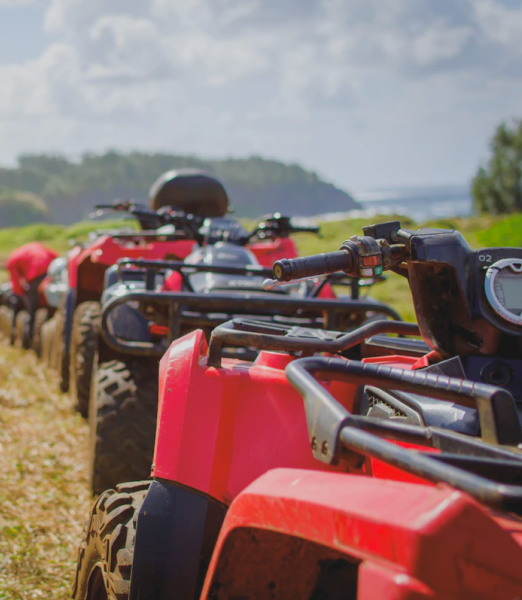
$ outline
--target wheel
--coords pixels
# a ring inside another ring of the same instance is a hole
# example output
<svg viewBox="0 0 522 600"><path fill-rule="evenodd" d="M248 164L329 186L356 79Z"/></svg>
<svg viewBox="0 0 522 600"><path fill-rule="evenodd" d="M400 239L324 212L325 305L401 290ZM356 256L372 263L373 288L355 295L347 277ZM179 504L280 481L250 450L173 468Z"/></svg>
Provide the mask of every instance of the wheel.
<svg viewBox="0 0 522 600"><path fill-rule="evenodd" d="M102 363L93 373L93 382L89 414L90 430L90 479L93 492L100 493L124 481L143 479L149 477L154 451L158 398L158 369L157 364L134 360L128 362L112 361Z"/></svg>
<svg viewBox="0 0 522 600"><path fill-rule="evenodd" d="M0 306L0 330L3 336L7 339L9 339L10 333L11 324L12 316L10 311L7 306Z"/></svg>
<svg viewBox="0 0 522 600"><path fill-rule="evenodd" d="M51 319L43 324L41 330L41 353L40 357L42 361L45 366L50 367L52 345L54 333L55 325L55 320Z"/></svg>
<svg viewBox="0 0 522 600"><path fill-rule="evenodd" d="M65 350L65 341L64 337L65 317L62 311L58 311L53 318L55 322L55 325L51 349L51 367L57 371L59 380L59 387L62 392L69 392L69 358Z"/></svg>
<svg viewBox="0 0 522 600"><path fill-rule="evenodd" d="M45 308L39 308L36 312L35 316L33 337L32 342L32 348L38 357L40 357L42 352L42 328L44 324L49 318L49 311Z"/></svg>
<svg viewBox="0 0 522 600"><path fill-rule="evenodd" d="M85 536L79 548L76 576L73 593L73 600L127 600L130 592L130 580L134 551L137 517L151 482L142 480L141 482L125 483L105 492L99 497L94 505L85 530Z"/></svg>
<svg viewBox="0 0 522 600"><path fill-rule="evenodd" d="M80 304L76 309L74 315L71 339L70 362L70 376L71 392L76 404L76 408L84 418L88 416L91 381L94 357L97 350L98 335L101 309L99 302L88 301Z"/></svg>
<svg viewBox="0 0 522 600"><path fill-rule="evenodd" d="M30 345L29 334L29 321L30 317L28 312L24 310L17 312L15 323L15 346L24 349L28 349Z"/></svg>

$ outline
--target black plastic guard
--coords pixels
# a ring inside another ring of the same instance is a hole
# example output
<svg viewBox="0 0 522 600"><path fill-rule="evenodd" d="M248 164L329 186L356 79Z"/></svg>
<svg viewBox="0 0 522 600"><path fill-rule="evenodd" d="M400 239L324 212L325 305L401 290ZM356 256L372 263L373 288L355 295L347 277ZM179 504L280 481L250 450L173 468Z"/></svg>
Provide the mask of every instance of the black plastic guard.
<svg viewBox="0 0 522 600"><path fill-rule="evenodd" d="M72 288L67 292L64 314L65 312L63 337L64 345L64 350L67 356L70 354L70 350L72 337L72 331L75 308L76 308L77 298L76 290Z"/></svg>
<svg viewBox="0 0 522 600"><path fill-rule="evenodd" d="M152 482L138 516L135 548L133 562L129 600L193 600L199 596L217 538L227 510L225 506L199 492L170 483L156 480Z"/></svg>

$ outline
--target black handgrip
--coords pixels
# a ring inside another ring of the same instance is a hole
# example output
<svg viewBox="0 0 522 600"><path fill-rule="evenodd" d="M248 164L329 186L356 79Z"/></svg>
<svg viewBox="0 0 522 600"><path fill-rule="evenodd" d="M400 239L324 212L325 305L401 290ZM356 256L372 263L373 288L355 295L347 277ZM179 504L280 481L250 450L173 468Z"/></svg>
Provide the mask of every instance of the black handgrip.
<svg viewBox="0 0 522 600"><path fill-rule="evenodd" d="M95 210L113 210L117 209L118 205L110 204L96 204L94 207Z"/></svg>
<svg viewBox="0 0 522 600"><path fill-rule="evenodd" d="M276 280L284 282L288 282L296 279L324 275L340 271L349 271L353 265L353 255L347 250L340 250L334 252L292 259L283 259L275 263L273 267L273 275Z"/></svg>
<svg viewBox="0 0 522 600"><path fill-rule="evenodd" d="M296 227L292 226L290 230L290 233L309 233L318 234L320 231L320 227Z"/></svg>

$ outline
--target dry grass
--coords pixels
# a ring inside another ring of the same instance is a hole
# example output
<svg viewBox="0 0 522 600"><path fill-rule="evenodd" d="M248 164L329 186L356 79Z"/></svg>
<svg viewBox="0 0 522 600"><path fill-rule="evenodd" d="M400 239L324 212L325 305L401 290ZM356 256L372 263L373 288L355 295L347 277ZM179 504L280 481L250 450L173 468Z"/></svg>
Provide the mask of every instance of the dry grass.
<svg viewBox="0 0 522 600"><path fill-rule="evenodd" d="M44 369L32 353L9 348L2 344L0 348L0 599L25 600L40 598L60 600L70 598L78 545L91 503L87 482L88 429L84 421L74 413L70 397L56 392L57 384L53 374Z"/></svg>

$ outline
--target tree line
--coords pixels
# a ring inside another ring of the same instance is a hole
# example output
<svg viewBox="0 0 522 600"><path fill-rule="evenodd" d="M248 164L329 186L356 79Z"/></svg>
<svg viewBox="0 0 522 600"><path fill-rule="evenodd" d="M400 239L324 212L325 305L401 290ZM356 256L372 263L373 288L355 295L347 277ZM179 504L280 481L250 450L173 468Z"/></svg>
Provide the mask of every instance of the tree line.
<svg viewBox="0 0 522 600"><path fill-rule="evenodd" d="M487 164L479 169L472 183L472 190L477 211L481 213L487 213L496 215L513 213L522 211L522 121L518 120L511 124L503 123L498 127L490 143L491 156Z"/></svg>
<svg viewBox="0 0 522 600"><path fill-rule="evenodd" d="M130 198L143 202L147 201L149 188L159 175L167 170L179 168L193 168L202 169L215 175L223 182L238 216L255 218L271 212L282 211L290 214L311 215L329 211L344 211L359 207L350 195L322 179L315 173L295 164L288 164L255 156L243 159L205 160L197 157L158 153L151 154L139 152L123 153L109 151L101 154L86 153L77 162L59 155L33 154L20 156L16 168L0 168L0 226L11 226L40 221L70 224L86 218L96 203L107 203L116 198Z"/></svg>

